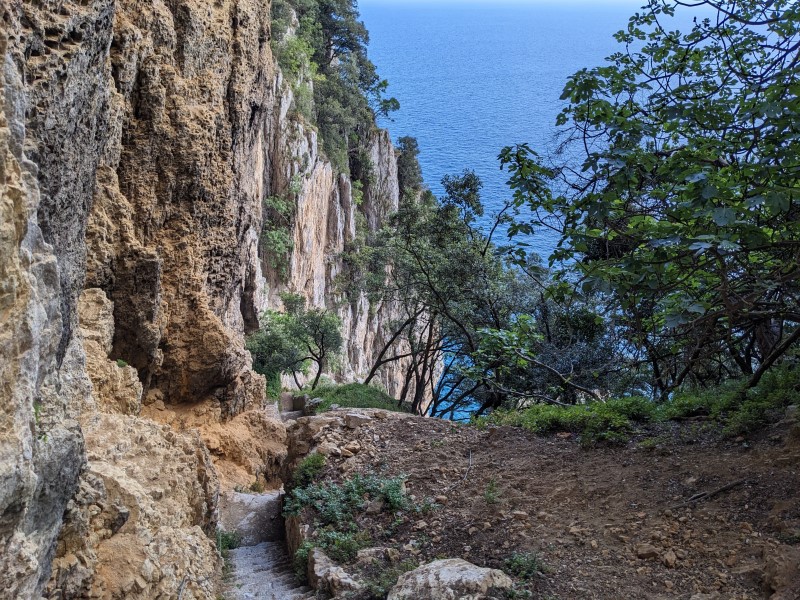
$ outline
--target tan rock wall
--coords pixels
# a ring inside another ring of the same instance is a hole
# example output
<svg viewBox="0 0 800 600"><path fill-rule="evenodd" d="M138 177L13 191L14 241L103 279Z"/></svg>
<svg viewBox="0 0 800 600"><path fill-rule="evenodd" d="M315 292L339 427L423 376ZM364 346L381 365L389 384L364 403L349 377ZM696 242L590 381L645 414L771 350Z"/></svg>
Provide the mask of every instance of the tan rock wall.
<svg viewBox="0 0 800 600"><path fill-rule="evenodd" d="M116 325L112 358L121 358L138 370L147 400L150 391L158 391L168 403L193 403L211 399L220 403L226 416L263 401L263 380L252 375L242 337L245 320L253 320L258 273L257 242L261 219L263 124L272 100L273 63L269 47L269 3L242 0L211 3L202 1L148 2L118 0L116 6L113 41L109 53L118 118L113 123L110 146L119 150L106 156L98 181L90 223L88 285L104 289L113 302Z"/></svg>
<svg viewBox="0 0 800 600"><path fill-rule="evenodd" d="M274 480L285 455L285 429L264 410L264 380L252 372L243 339L263 309L273 305L282 286L304 292L314 304L337 309L342 317L349 346L338 377L351 380L364 374L380 344L392 307L370 307L363 295L347 301L335 287L345 245L354 238L359 210L373 229L397 205L396 165L387 133L375 135L372 153L378 176L362 207L354 207L349 180L337 174L318 152L316 134L289 116L291 100L269 50L270 3L253 0L79 0L0 0L0 342L0 588L11 597L35 598L44 590L55 558L49 593L65 598L174 596L211 598L217 561L207 535L214 528L217 469L228 485ZM295 175L303 179L288 283L263 270L259 249L263 199L286 188ZM388 370L382 382L391 392L398 388L397 378Z"/></svg>
<svg viewBox="0 0 800 600"><path fill-rule="evenodd" d="M213 539L218 499L218 482L208 451L196 432L176 433L170 427L147 420L123 415L97 414L82 420L89 456L88 468L81 478L81 487L67 507L66 524L60 535L57 555L47 593L48 598L127 599L176 598L182 593L183 598L213 598L220 564Z"/></svg>

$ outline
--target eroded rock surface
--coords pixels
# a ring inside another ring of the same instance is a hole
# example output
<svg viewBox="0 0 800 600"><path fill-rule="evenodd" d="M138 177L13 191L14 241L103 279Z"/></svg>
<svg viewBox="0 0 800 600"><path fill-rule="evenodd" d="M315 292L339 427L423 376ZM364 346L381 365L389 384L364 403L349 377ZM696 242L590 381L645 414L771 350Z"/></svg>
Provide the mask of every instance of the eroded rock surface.
<svg viewBox="0 0 800 600"><path fill-rule="evenodd" d="M64 508L77 488L77 477L84 462L82 437L76 418L82 407L91 404L90 385L83 368L83 346L74 334L76 297L82 283L83 246L70 236L81 238L89 197L84 186L93 179L93 150L104 119L93 114L93 109L103 105L102 69L93 50L73 53L71 61L62 61L32 30L39 26L39 9L30 5L28 18L23 19L18 4L1 3L0 8L0 190L0 558L0 589L11 598L36 597L46 583ZM79 9L70 21L91 27L109 19L102 2ZM108 43L110 27L103 34L93 34L95 49ZM48 60L58 67L45 78L37 68ZM64 139L76 135L75 155L67 155ZM53 148L45 161L39 151L48 145ZM80 74L93 67L99 72L85 78ZM29 65L23 66L25 53L31 57ZM58 112L63 118L44 121Z"/></svg>
<svg viewBox="0 0 800 600"><path fill-rule="evenodd" d="M88 467L82 476L80 490L68 507L65 526L60 535L58 553L48 591L50 597L111 599L177 597L182 589L184 598L212 598L221 564L213 540L217 522L218 484L208 451L196 433L176 433L168 426L131 416L98 414L82 422L89 455Z"/></svg>

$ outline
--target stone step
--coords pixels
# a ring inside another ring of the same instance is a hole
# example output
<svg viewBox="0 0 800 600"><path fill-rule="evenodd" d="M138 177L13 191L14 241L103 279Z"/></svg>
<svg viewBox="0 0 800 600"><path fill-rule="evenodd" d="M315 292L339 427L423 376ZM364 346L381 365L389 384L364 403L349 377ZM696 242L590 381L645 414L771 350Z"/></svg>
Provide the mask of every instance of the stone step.
<svg viewBox="0 0 800 600"><path fill-rule="evenodd" d="M299 411L287 411L281 413L281 417L283 421L295 420L305 415L302 410Z"/></svg>
<svg viewBox="0 0 800 600"><path fill-rule="evenodd" d="M229 559L233 567L232 577L228 585L226 597L232 600L309 600L315 597L314 591L297 580L292 567L292 562L280 542L263 542L256 545L240 547L230 551Z"/></svg>

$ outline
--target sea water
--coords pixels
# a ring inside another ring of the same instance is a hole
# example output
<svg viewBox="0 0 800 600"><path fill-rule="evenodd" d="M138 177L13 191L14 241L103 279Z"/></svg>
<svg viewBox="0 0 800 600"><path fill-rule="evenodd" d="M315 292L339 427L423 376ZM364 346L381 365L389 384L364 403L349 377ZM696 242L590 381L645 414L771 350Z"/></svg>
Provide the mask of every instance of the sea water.
<svg viewBox="0 0 800 600"><path fill-rule="evenodd" d="M543 155L553 150L557 142L555 120L566 103L559 98L568 77L581 68L600 66L605 57L620 49L612 34L624 27L641 2L600 0L580 5L573 2L527 2L455 1L361 0L358 6L370 34L369 55L381 76L389 81L389 94L399 100L402 108L381 124L389 129L395 141L402 136L416 136L421 150L420 161L426 183L438 195L442 193L440 178L472 169L482 178L487 217L510 197L506 172L500 170L497 156L504 146L525 142ZM536 252L546 259L558 239L550 231L539 231L528 241Z"/></svg>

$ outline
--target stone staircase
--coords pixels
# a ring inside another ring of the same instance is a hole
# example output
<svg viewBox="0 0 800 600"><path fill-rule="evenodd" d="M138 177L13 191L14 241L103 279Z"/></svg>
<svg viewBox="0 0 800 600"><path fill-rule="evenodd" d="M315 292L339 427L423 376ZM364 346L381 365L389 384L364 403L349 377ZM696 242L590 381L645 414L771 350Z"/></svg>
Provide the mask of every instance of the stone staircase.
<svg viewBox="0 0 800 600"><path fill-rule="evenodd" d="M239 534L242 546L230 551L229 560L232 567L230 576L226 583L224 597L228 600L296 600L316 598L315 592L310 588L299 583L294 572L291 559L287 554L283 543L284 529L281 514L281 491L273 491L262 494L250 494L230 492L223 496L220 506L220 526L226 531L234 531Z"/></svg>
<svg viewBox="0 0 800 600"><path fill-rule="evenodd" d="M226 598L232 600L303 600L317 598L316 593L311 588L298 583L289 558L281 542L263 542L254 546L244 546L231 551L230 556L234 569L233 576L227 587Z"/></svg>

